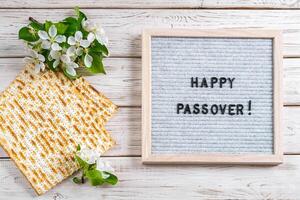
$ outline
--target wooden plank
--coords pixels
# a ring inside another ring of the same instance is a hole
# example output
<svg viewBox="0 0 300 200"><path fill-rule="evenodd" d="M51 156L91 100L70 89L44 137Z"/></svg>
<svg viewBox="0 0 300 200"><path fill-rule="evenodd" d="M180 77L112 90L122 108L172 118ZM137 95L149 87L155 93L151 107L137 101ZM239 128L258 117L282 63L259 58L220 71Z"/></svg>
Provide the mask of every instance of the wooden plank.
<svg viewBox="0 0 300 200"><path fill-rule="evenodd" d="M300 10L233 10L229 9L223 10L197 10L175 9L157 9L153 10L149 9L84 9L89 17L97 22L102 23L110 40L109 48L113 57L141 57L141 33L144 28L200 28L205 29L228 28L248 28L271 29L283 29L284 53L285 57L300 57ZM19 28L28 23L27 18L31 16L41 21L48 19L54 21L63 19L65 16L69 16L73 14L73 10L69 9L33 9L29 11L28 9L0 9L0 23L2 28L0 30L0 57L5 57L22 56L25 54L23 42L19 40L17 35Z"/></svg>
<svg viewBox="0 0 300 200"><path fill-rule="evenodd" d="M300 184L300 156L285 156L284 160L284 164L274 167L242 166L207 166L192 165L154 166L141 164L141 158L106 158L106 160L112 163L120 180L119 184L115 186L100 187L91 187L88 183L84 185L76 185L69 178L42 196L37 197L23 176L10 160L0 160L0 189L1 199L23 200L36 199L84 199L88 196L91 199L107 199L111 200L128 199L133 200L167 199L187 199L191 200L206 199L216 200L225 199L284 199L295 200L299 199L300 191L297 186Z"/></svg>
<svg viewBox="0 0 300 200"><path fill-rule="evenodd" d="M76 6L87 8L284 8L295 9L300 7L299 1L295 0L269 0L265 1L257 0L250 1L238 0L228 0L224 1L220 0L166 0L163 1L159 0L129 0L125 1L119 0L112 0L108 1L102 0L84 0L86 1L66 0L62 1L56 0L51 1L47 0L41 0L37 1L31 0L16 0L12 1L8 1L4 4L0 5L0 8L72 8Z"/></svg>
<svg viewBox="0 0 300 200"><path fill-rule="evenodd" d="M300 59L284 59L284 83L283 87L284 93L284 101L285 105L300 105L300 77L299 79L300 73Z"/></svg>
<svg viewBox="0 0 300 200"><path fill-rule="evenodd" d="M106 126L108 130L112 133L117 142L116 146L105 154L105 156L141 156L141 108L124 108L122 107L118 113L110 120ZM296 106L290 107L284 107L283 118L283 130L284 138L283 136L284 150L285 154L300 154L300 126L299 122L300 114L300 107ZM8 157L1 149L0 153L0 157Z"/></svg>
<svg viewBox="0 0 300 200"><path fill-rule="evenodd" d="M141 58L105 58L105 64L107 71L107 75L101 75L86 77L89 82L97 89L102 92L120 106L141 106ZM300 105L300 58L289 58L284 60L284 105ZM21 58L0 58L0 68L2 73L0 73L0 91L3 91L15 77L22 68L24 64Z"/></svg>

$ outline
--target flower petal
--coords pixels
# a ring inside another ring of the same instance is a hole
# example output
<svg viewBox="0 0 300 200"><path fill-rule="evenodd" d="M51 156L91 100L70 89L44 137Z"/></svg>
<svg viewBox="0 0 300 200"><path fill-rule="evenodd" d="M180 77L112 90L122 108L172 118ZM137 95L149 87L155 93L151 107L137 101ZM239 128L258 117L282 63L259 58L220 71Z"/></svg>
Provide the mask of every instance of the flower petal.
<svg viewBox="0 0 300 200"><path fill-rule="evenodd" d="M24 57L23 62L28 63L26 64L30 64L34 62L33 58L29 57Z"/></svg>
<svg viewBox="0 0 300 200"><path fill-rule="evenodd" d="M104 161L100 158L98 159L97 160L96 165L96 169L100 171L104 171L105 170L105 166Z"/></svg>
<svg viewBox="0 0 300 200"><path fill-rule="evenodd" d="M50 26L48 33L49 31L49 35L52 39L53 38L57 35L57 27L56 29L55 25L51 25L51 28Z"/></svg>
<svg viewBox="0 0 300 200"><path fill-rule="evenodd" d="M74 46L70 46L67 50L66 54L69 56L74 56L76 52L76 47Z"/></svg>
<svg viewBox="0 0 300 200"><path fill-rule="evenodd" d="M109 162L104 161L100 158L98 158L96 164L96 169L100 171L114 172L114 168L111 166Z"/></svg>
<svg viewBox="0 0 300 200"><path fill-rule="evenodd" d="M58 43L54 43L51 45L51 49L55 51L59 51L63 49L59 46L59 44Z"/></svg>
<svg viewBox="0 0 300 200"><path fill-rule="evenodd" d="M68 63L69 66L74 68L78 68L80 66L78 64L74 62L72 62Z"/></svg>
<svg viewBox="0 0 300 200"><path fill-rule="evenodd" d="M53 68L55 68L59 65L60 61L61 60L55 60L53 63Z"/></svg>
<svg viewBox="0 0 300 200"><path fill-rule="evenodd" d="M86 48L90 46L90 42L87 40L81 40L80 42L80 46L82 46L82 47Z"/></svg>
<svg viewBox="0 0 300 200"><path fill-rule="evenodd" d="M95 164L97 160L100 156L100 154L98 152L85 147L83 147L78 153L77 151L77 156L78 156L83 160L89 164Z"/></svg>
<svg viewBox="0 0 300 200"><path fill-rule="evenodd" d="M89 163L96 163L97 160L100 156L101 155L94 150L90 150L89 159Z"/></svg>
<svg viewBox="0 0 300 200"><path fill-rule="evenodd" d="M40 62L39 64L38 62L35 66L34 72L37 74L40 72L41 68Z"/></svg>
<svg viewBox="0 0 300 200"><path fill-rule="evenodd" d="M62 43L66 41L66 37L62 35L59 35L55 37L55 41L58 43Z"/></svg>
<svg viewBox="0 0 300 200"><path fill-rule="evenodd" d="M87 161L89 158L91 150L85 147L81 147L81 149L78 153L77 151L77 156L79 156L82 160Z"/></svg>
<svg viewBox="0 0 300 200"><path fill-rule="evenodd" d="M93 58L93 57L88 54L86 54L84 58L84 63L86 67L90 68L92 66Z"/></svg>
<svg viewBox="0 0 300 200"><path fill-rule="evenodd" d="M83 52L83 49L79 47L79 48L76 49L76 55L81 56Z"/></svg>
<svg viewBox="0 0 300 200"><path fill-rule="evenodd" d="M42 48L45 49L50 49L51 45L51 44L48 40L44 40L41 45Z"/></svg>
<svg viewBox="0 0 300 200"><path fill-rule="evenodd" d="M49 38L48 33L45 31L43 31L39 30L38 33L39 37L43 40L48 40Z"/></svg>
<svg viewBox="0 0 300 200"><path fill-rule="evenodd" d="M38 60L42 62L45 62L45 58L42 54L38 54Z"/></svg>
<svg viewBox="0 0 300 200"><path fill-rule="evenodd" d="M71 36L67 39L69 40L66 42L70 45L75 45L76 43L75 37Z"/></svg>
<svg viewBox="0 0 300 200"><path fill-rule="evenodd" d="M88 20L82 20L81 24L83 28L87 31L94 31L92 30L96 29L96 24L92 22L94 21Z"/></svg>
<svg viewBox="0 0 300 200"><path fill-rule="evenodd" d="M70 57L64 54L64 56L63 54L60 58L63 63L67 63L66 64L71 62L71 61Z"/></svg>
<svg viewBox="0 0 300 200"><path fill-rule="evenodd" d="M83 35L81 31L76 31L75 35L75 39L78 43L79 42L82 40Z"/></svg>
<svg viewBox="0 0 300 200"><path fill-rule="evenodd" d="M76 76L76 72L74 68L67 65L66 70L67 73L72 76Z"/></svg>
<svg viewBox="0 0 300 200"><path fill-rule="evenodd" d="M48 60L51 61L54 59L52 57L49 53L48 58Z"/></svg>
<svg viewBox="0 0 300 200"><path fill-rule="evenodd" d="M45 64L43 63L39 63L41 67L41 71L44 71L45 69Z"/></svg>
<svg viewBox="0 0 300 200"><path fill-rule="evenodd" d="M29 49L28 54L29 52L30 57L35 58L39 57L38 56L38 53L32 49Z"/></svg>
<svg viewBox="0 0 300 200"><path fill-rule="evenodd" d="M87 148L82 148L77 154L81 159L85 161L89 164L95 164L98 159L99 159L100 155L97 151Z"/></svg>
<svg viewBox="0 0 300 200"><path fill-rule="evenodd" d="M100 43L104 45L107 45L108 43L108 39L105 35L101 34L96 34L96 38L98 41Z"/></svg>
<svg viewBox="0 0 300 200"><path fill-rule="evenodd" d="M91 43L95 40L95 36L94 33L92 33L90 32L87 37L87 40Z"/></svg>
<svg viewBox="0 0 300 200"><path fill-rule="evenodd" d="M50 54L53 59L59 59L61 55L62 54L58 51L52 50L51 49Z"/></svg>

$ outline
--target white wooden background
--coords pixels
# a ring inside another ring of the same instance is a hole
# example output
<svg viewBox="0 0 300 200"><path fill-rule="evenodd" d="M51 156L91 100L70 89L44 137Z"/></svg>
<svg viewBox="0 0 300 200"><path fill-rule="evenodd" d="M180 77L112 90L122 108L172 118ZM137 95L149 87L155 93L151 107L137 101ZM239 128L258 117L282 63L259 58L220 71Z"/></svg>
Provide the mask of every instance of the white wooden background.
<svg viewBox="0 0 300 200"><path fill-rule="evenodd" d="M72 8L79 5L90 18L103 24L110 39L110 45L111 57L106 60L108 74L104 76L89 77L88 80L98 89L102 91L117 104L121 106L120 112L109 122L107 126L117 140L118 146L106 154L108 160L112 162L120 179L119 185L113 187L93 188L87 185L83 186L77 186L68 179L41 197L37 197L23 176L5 154L1 152L0 165L0 199L7 200L51 199L55 200L68 199L135 199L141 200L152 199L278 199L300 200L300 49L300 0L294 0L156 0L41 0L0 0L0 91L4 90L13 79L23 66L22 61L24 54L24 48L22 42L17 39L18 29L27 23L27 18L31 16L39 20L51 19L58 20L73 13ZM204 166L194 165L182 166L178 165L170 166L146 166L141 164L141 32L144 27L156 27L213 28L257 28L282 29L284 40L284 142L284 164L274 167L242 166Z"/></svg>

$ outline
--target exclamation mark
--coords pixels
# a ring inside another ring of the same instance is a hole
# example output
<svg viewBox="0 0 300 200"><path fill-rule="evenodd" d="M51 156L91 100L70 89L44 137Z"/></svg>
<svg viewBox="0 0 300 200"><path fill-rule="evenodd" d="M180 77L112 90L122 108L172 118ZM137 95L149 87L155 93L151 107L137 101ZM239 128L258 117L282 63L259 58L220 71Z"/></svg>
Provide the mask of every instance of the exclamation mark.
<svg viewBox="0 0 300 200"><path fill-rule="evenodd" d="M248 102L248 112L249 110L248 115L251 115L251 103L252 103L250 99Z"/></svg>

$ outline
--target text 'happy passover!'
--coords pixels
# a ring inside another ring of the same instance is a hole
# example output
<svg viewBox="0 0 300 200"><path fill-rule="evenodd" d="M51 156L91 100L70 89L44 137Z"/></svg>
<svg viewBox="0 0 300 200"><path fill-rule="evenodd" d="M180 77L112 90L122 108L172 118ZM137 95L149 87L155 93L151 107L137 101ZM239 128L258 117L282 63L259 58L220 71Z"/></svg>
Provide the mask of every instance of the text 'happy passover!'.
<svg viewBox="0 0 300 200"><path fill-rule="evenodd" d="M241 103L237 104L236 103L228 104L213 104L207 103L201 104L197 103L191 104L181 103L177 103L176 110L177 114L193 114L198 115L196 114L210 115L208 114L215 115L251 115L251 107L252 101L248 100L245 104ZM232 77L190 77L190 87L194 89L200 89L204 90L207 89L226 88L233 89L236 82L236 78ZM226 92L226 90L223 91Z"/></svg>

